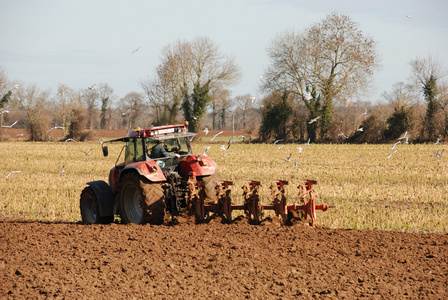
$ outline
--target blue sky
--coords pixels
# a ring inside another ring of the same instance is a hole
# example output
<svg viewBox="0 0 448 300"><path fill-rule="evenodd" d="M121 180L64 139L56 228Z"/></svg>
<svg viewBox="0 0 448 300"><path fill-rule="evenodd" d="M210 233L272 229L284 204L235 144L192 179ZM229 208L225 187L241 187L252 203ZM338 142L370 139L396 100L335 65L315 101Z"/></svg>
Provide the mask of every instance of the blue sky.
<svg viewBox="0 0 448 300"><path fill-rule="evenodd" d="M259 78L269 63L266 50L273 38L286 30L302 30L324 19L327 14L334 12L345 14L351 17L365 34L371 36L378 44L377 50L381 58L382 69L376 72L371 93L364 100L377 102L384 91L390 91L394 83L407 80L410 74L409 62L417 57L428 57L431 53L448 67L448 0L377 0L373 1L351 0L295 1L291 0L253 1L205 1L81 0L74 1L56 0L0 0L0 65L6 72L9 79L55 91L59 82L79 90L95 84L108 83L120 98L132 91L141 92L138 81L152 74L160 61L160 54L163 47L179 39L191 40L198 36L208 36L225 55L233 56L243 75L241 82L231 88L233 97L249 93L260 98L258 88ZM130 54L139 47L139 51Z"/></svg>

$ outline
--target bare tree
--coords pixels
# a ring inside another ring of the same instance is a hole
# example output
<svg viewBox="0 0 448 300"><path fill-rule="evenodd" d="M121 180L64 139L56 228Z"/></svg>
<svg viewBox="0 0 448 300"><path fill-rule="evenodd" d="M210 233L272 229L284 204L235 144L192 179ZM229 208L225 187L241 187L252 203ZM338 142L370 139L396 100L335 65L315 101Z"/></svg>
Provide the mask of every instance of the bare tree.
<svg viewBox="0 0 448 300"><path fill-rule="evenodd" d="M121 107L124 111L124 117L127 121L128 131L138 126L137 122L139 117L144 113L144 108L143 97L140 93L132 92L125 95L121 100ZM143 126L147 124L139 124Z"/></svg>
<svg viewBox="0 0 448 300"><path fill-rule="evenodd" d="M53 109L56 121L59 124L53 124L64 127L64 135L66 135L72 119L73 113L73 109L81 106L81 96L79 92L63 84L59 84L56 93L53 98Z"/></svg>
<svg viewBox="0 0 448 300"><path fill-rule="evenodd" d="M27 87L18 87L17 92L13 96L13 107L17 107L25 112L29 122L29 129L31 136L31 141L44 141L46 138L45 132L49 126L49 116L46 109L48 101L49 92L38 89L36 85L32 85Z"/></svg>
<svg viewBox="0 0 448 300"><path fill-rule="evenodd" d="M333 118L332 113L334 101L340 101L361 91L367 87L374 70L378 65L379 61L375 48L375 43L373 39L364 35L356 23L347 16L334 13L329 15L322 21L312 26L303 33L297 33L293 31L286 32L277 36L270 45L268 52L271 59L271 64L265 72L263 86L265 90L276 90L282 92L287 91L297 94L303 101L309 111L309 120L320 116L319 122L314 122L308 126L308 134L312 139L316 138L317 123L321 127L321 138L325 135Z"/></svg>
<svg viewBox="0 0 448 300"><path fill-rule="evenodd" d="M94 124L94 120L97 110L97 103L99 96L98 92L94 89L84 89L82 93L82 99L86 106L88 113L88 125L87 125L90 130L93 130Z"/></svg>
<svg viewBox="0 0 448 300"><path fill-rule="evenodd" d="M182 107L184 116L190 123L190 129L197 132L206 107L211 99L211 94L214 89L222 88L235 83L239 80L240 73L238 68L231 57L226 57L220 53L217 46L207 37L199 37L190 42L186 41L177 41L171 45L166 46L162 52L162 62L158 69L158 73L163 79L162 81L170 88L174 104L182 103Z"/></svg>
<svg viewBox="0 0 448 300"><path fill-rule="evenodd" d="M246 95L236 96L234 100L236 109L235 111L237 115L240 120L241 125L241 129L245 130L246 128L246 119L248 114L253 107L253 104L255 100L255 98L249 94L244 94Z"/></svg>

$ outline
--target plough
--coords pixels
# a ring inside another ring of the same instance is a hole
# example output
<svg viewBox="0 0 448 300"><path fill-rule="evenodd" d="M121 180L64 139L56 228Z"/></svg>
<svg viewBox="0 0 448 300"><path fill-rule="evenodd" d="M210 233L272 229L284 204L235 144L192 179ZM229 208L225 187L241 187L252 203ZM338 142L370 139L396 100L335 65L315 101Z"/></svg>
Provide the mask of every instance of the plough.
<svg viewBox="0 0 448 300"><path fill-rule="evenodd" d="M232 204L230 187L234 183L231 181L217 181L215 188L217 201L207 201L202 182L198 180L193 176L188 180L189 192L189 196L191 203L190 208L191 214L193 214L197 223L203 222L209 219L212 213L218 214L228 222L232 222L232 212L235 210L243 210L252 224L260 224L263 211L268 210L274 211L276 216L281 218L283 224L287 223L290 217L289 212L296 211L304 211L305 221L309 215L311 219L311 226L315 226L316 218L316 210L326 211L330 207L326 204L316 205L313 193L313 185L318 183L313 180L306 180L301 182L298 187L299 195L302 199L303 203L302 205L296 203L288 205L285 194L285 186L288 185L288 181L280 180L271 182L271 195L272 199L271 204L262 205L258 190L261 186L261 182L250 180L246 181L242 187L244 204L240 205Z"/></svg>

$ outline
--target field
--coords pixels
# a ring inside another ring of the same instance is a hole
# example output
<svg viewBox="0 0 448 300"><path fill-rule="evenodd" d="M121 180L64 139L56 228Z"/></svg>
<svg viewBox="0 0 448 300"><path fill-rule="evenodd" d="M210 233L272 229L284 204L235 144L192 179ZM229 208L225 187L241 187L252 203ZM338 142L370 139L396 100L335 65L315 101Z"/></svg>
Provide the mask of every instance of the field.
<svg viewBox="0 0 448 300"><path fill-rule="evenodd" d="M446 157L435 157L436 152L443 149L444 145L422 145L400 144L391 149L393 145L360 145L246 144L236 141L226 150L228 137L220 137L211 142L207 135L193 139L194 153L202 153L210 146L207 155L216 160L221 178L233 181L232 196L234 203L242 203L242 184L248 179L262 181L261 198L267 204L270 200L270 180L288 180L287 195L289 203L300 202L297 186L303 178L316 180L316 202L334 206L325 212L318 211L316 229L301 221L291 226L279 226L274 216L267 214L268 219L259 226L250 225L234 211L237 222L229 225L214 222L197 226L188 218L177 225L145 226L111 224L90 226L80 225L79 196L87 181L107 180L109 170L114 165L123 145L111 143L108 157L103 157L99 142L57 142L35 143L16 140L0 143L0 242L0 297L63 298L120 298L132 296L143 299L153 295L157 298L190 298L205 297L221 299L236 298L268 299L275 298L353 298L378 296L385 298L446 298L448 281L448 194Z"/></svg>

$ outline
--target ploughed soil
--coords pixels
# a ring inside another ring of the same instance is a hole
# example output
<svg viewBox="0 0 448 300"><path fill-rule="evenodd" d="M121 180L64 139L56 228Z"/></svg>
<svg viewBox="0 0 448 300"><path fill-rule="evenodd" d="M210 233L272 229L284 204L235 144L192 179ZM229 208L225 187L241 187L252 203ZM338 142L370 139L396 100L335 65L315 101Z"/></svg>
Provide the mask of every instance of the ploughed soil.
<svg viewBox="0 0 448 300"><path fill-rule="evenodd" d="M310 226L302 221L289 226L280 225L276 220L268 220L257 226L248 224L247 220L241 218L230 224L224 224L216 219L206 224L196 224L190 219L180 219L179 224L149 225L86 225L70 222L59 222L0 220L0 299L30 298L35 299L108 299L310 299L314 298L349 299L367 298L382 299L448 299L448 234L422 234L372 230L336 230Z"/></svg>

